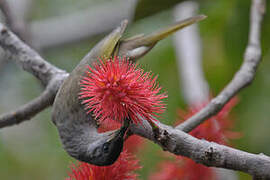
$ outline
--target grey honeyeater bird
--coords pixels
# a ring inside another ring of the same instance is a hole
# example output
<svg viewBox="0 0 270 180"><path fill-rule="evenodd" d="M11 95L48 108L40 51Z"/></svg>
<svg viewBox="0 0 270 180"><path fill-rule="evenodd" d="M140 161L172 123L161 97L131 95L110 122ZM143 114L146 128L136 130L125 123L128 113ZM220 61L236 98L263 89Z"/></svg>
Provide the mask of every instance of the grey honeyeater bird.
<svg viewBox="0 0 270 180"><path fill-rule="evenodd" d="M87 113L78 96L80 89L79 82L87 69L87 65L90 65L100 57L108 58L112 56L125 56L129 58L133 61L141 57L151 50L158 41L163 39L174 32L182 28L197 22L207 17L203 15L198 15L178 22L162 30L153 33L149 35L139 35L128 39L122 40L121 37L127 25L127 20L123 21L120 26L115 29L95 46L82 60L75 68L61 86L57 94L53 105L52 118L53 123L56 125L64 148L69 155L81 161L100 166L105 166L113 164L117 159L123 148L124 137L130 123L130 119L126 119L120 129L103 133L98 133L97 130L98 127L96 118L92 115Z"/></svg>

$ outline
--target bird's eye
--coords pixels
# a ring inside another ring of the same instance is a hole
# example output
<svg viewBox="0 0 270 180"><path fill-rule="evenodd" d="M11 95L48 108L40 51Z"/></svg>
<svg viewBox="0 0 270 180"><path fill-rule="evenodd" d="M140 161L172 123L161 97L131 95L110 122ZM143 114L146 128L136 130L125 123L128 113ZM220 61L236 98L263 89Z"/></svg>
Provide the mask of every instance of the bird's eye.
<svg viewBox="0 0 270 180"><path fill-rule="evenodd" d="M109 149L109 143L105 143L103 146L103 151L106 153L108 153Z"/></svg>

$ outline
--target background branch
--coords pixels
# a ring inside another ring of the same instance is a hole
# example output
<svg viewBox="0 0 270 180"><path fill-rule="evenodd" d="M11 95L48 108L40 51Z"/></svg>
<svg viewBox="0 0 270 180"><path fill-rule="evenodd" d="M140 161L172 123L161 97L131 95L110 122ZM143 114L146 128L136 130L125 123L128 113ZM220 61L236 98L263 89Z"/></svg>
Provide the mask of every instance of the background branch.
<svg viewBox="0 0 270 180"><path fill-rule="evenodd" d="M27 19L31 5L31 0L19 0L21 1L13 0L1 0L0 2L0 6L1 10L3 13L4 14L6 23L11 30L28 44L30 44L31 40L30 39L30 35L27 27L28 27Z"/></svg>
<svg viewBox="0 0 270 180"><path fill-rule="evenodd" d="M28 31L27 25L28 25L26 20L31 6L31 0L19 0L21 1L13 0L0 0L0 7L1 11L4 16L4 20L7 25L11 30L28 44L30 44L30 35ZM0 71L3 66L5 66L7 61L2 49L0 51Z"/></svg>
<svg viewBox="0 0 270 180"><path fill-rule="evenodd" d="M206 102L208 100L209 92L209 88L207 83L204 78L204 74L202 70L201 55L201 40L199 35L198 26L196 23L186 28L181 31L175 33L174 37L175 52L177 56L177 60L179 77L182 81L179 83L182 83L181 90L183 91L185 100L190 106L194 105L196 106ZM174 21L178 21L178 20L193 16L193 15L197 14L198 4L195 2L190 1L186 1L175 6L174 11Z"/></svg>
<svg viewBox="0 0 270 180"><path fill-rule="evenodd" d="M111 2L107 3L104 3L100 5L83 10L79 12L68 15L53 18L44 20L34 21L30 23L31 34L33 38L33 43L35 47L43 48L49 48L63 44L79 41L86 38L108 32L114 28L115 24L119 24L123 19L127 19L131 22L136 5L137 0L120 0ZM47 30L48 26L49 27L54 30L51 31Z"/></svg>

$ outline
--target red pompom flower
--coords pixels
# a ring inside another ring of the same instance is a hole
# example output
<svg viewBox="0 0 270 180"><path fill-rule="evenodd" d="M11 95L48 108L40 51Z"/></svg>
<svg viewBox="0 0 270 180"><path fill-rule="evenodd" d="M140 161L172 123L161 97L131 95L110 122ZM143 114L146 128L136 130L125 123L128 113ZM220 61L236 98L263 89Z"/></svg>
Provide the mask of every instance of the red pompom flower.
<svg viewBox="0 0 270 180"><path fill-rule="evenodd" d="M138 160L136 160L134 156L126 152L128 151L123 151L120 155L118 159L113 165L107 166L97 166L93 165L83 162L78 162L77 166L73 164L71 168L71 172L69 173L69 177L65 179L68 180L119 180L136 180L138 175L134 172L137 170L141 168L141 167Z"/></svg>
<svg viewBox="0 0 270 180"><path fill-rule="evenodd" d="M144 73L142 69L138 68L136 64L134 64L125 58L115 57L104 61L100 59L99 62L94 63L92 68L89 66L85 76L82 79L80 83L81 89L79 96L83 100L82 103L86 105L87 113L92 112L99 121L100 123L109 122L113 120L120 122L129 117L136 124L141 122L141 117L149 121L153 122L159 113L164 113L165 105L161 100L167 97L164 93L160 93L161 88L156 82L157 77L152 78L153 76L148 72Z"/></svg>

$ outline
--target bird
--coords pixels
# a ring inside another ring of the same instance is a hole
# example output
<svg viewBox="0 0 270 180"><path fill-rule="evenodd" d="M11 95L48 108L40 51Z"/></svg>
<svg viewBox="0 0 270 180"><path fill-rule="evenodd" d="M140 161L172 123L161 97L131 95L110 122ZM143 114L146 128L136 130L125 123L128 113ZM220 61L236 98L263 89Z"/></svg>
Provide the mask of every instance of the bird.
<svg viewBox="0 0 270 180"><path fill-rule="evenodd" d="M91 113L87 113L80 100L78 97L80 90L80 85L79 83L81 78L87 70L87 66L96 61L99 57L108 58L114 56L124 56L128 58L133 62L142 57L146 54L155 46L157 42L165 38L176 31L206 18L206 15L198 15L175 23L163 29L147 35L139 35L126 39L122 39L122 36L127 26L127 20L123 20L121 24L99 42L81 61L64 81L56 95L52 110L52 121L57 129L64 149L69 155L78 160L99 166L107 166L113 164L117 159L122 151L125 138L125 135L129 128L131 120L129 118L125 119L121 127L116 130L100 133L97 131L98 125L96 118Z"/></svg>

